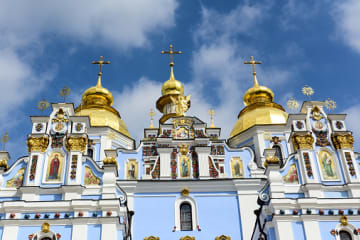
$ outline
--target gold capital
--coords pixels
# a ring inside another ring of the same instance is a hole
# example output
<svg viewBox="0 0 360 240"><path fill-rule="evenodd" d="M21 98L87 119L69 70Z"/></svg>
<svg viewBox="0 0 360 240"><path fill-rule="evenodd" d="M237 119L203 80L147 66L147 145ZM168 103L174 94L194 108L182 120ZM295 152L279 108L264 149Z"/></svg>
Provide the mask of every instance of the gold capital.
<svg viewBox="0 0 360 240"><path fill-rule="evenodd" d="M89 140L85 137L79 137L69 136L71 137L67 137L66 142L66 147L68 150L69 151L76 151L85 152L88 141Z"/></svg>

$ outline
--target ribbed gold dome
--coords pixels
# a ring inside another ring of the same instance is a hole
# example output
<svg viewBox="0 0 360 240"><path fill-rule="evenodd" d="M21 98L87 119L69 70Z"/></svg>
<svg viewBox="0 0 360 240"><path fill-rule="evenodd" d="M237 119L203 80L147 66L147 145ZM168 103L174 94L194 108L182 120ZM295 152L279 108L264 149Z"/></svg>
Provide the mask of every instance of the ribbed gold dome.
<svg viewBox="0 0 360 240"><path fill-rule="evenodd" d="M174 94L178 94L183 95L184 93L184 88L183 84L179 81L175 79L173 71L173 67L171 67L170 77L163 85L161 91L163 96L165 95Z"/></svg>
<svg viewBox="0 0 360 240"><path fill-rule="evenodd" d="M243 98L244 104L246 107L239 113L237 121L230 135L230 138L238 134L255 125L282 124L286 124L288 115L282 106L274 102L274 93L268 88L264 86L259 85L255 74L254 77L254 86L246 91Z"/></svg>
<svg viewBox="0 0 360 240"><path fill-rule="evenodd" d="M107 126L112 128L129 137L130 135L126 126L117 110L112 107L113 101L113 97L111 92L107 89L102 87L101 82L101 73L99 73L98 81L96 86L90 88L85 91L82 96L82 102L80 106L75 110L76 116L89 116L90 120L91 126Z"/></svg>

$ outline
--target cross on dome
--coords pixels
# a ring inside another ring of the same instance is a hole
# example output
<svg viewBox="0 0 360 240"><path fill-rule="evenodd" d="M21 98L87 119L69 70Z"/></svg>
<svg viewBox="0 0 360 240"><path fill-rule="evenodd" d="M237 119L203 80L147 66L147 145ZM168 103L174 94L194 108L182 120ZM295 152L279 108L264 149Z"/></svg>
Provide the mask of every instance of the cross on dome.
<svg viewBox="0 0 360 240"><path fill-rule="evenodd" d="M168 51L161 51L162 54L169 54L170 56L170 65L171 67L174 66L173 59L173 54L180 54L183 52L179 51L175 51L173 50L173 46L174 45L170 44L170 50Z"/></svg>

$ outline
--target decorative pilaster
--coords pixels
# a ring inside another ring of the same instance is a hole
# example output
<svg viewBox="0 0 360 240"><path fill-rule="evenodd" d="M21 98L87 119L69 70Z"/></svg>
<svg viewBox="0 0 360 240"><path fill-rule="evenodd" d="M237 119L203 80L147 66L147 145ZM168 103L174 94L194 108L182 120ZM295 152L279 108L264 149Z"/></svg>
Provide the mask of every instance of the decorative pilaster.
<svg viewBox="0 0 360 240"><path fill-rule="evenodd" d="M78 136L71 135L66 138L65 143L66 148L69 152L68 166L67 171L67 179L66 181L68 185L80 185L81 183L82 169L82 155L86 152L88 143L88 139L86 135Z"/></svg>
<svg viewBox="0 0 360 240"><path fill-rule="evenodd" d="M199 173L199 178L202 179L208 179L210 178L209 171L209 165L208 156L210 155L211 147L195 147L195 151L196 151L198 155Z"/></svg>
<svg viewBox="0 0 360 240"><path fill-rule="evenodd" d="M266 149L264 150L265 162L265 168L266 166L265 174L270 184L270 196L273 198L283 198L284 196L284 187L282 179L282 175L280 173L280 161L275 155L276 149Z"/></svg>
<svg viewBox="0 0 360 240"><path fill-rule="evenodd" d="M41 172L42 172L45 159L45 152L47 149L49 145L49 136L47 135L36 136L31 134L28 138L26 143L28 147L29 157L29 164L30 168L28 168L24 183L25 186L39 186L41 182Z"/></svg>
<svg viewBox="0 0 360 240"><path fill-rule="evenodd" d="M107 199L116 198L116 179L118 176L118 167L116 159L117 155L117 150L109 149L110 150L105 150L105 153L106 157L103 162L104 164L103 168L104 170L104 174L102 180L103 180L102 193L102 197L103 199Z"/></svg>
<svg viewBox="0 0 360 240"><path fill-rule="evenodd" d="M160 163L160 179L171 179L171 159L170 159L173 148L157 148L157 150L161 160Z"/></svg>

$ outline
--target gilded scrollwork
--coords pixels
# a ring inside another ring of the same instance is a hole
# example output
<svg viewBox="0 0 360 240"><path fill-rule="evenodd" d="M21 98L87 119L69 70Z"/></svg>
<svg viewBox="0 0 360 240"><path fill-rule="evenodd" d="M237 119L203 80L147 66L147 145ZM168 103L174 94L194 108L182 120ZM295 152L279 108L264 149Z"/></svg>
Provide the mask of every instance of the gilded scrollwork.
<svg viewBox="0 0 360 240"><path fill-rule="evenodd" d="M292 137L292 139L295 151L299 149L313 149L314 138L312 137L311 133L302 134L298 133Z"/></svg>
<svg viewBox="0 0 360 240"><path fill-rule="evenodd" d="M216 239L214 240L231 240L231 237L223 235L216 237Z"/></svg>
<svg viewBox="0 0 360 240"><path fill-rule="evenodd" d="M336 149L343 149L348 148L353 149L354 139L351 133L341 134L337 133L333 135L332 136L332 140Z"/></svg>
<svg viewBox="0 0 360 240"><path fill-rule="evenodd" d="M5 168L3 169L7 170L9 166L8 167L8 163L6 159L2 159L1 161L0 159L0 167Z"/></svg>
<svg viewBox="0 0 360 240"><path fill-rule="evenodd" d="M264 165L266 168L268 164L273 165L280 164L280 159L276 156L267 156L264 163Z"/></svg>
<svg viewBox="0 0 360 240"><path fill-rule="evenodd" d="M82 136L81 137L77 137L71 136L66 138L66 148L70 151L76 151L85 152L87 144L88 144L88 140L87 138Z"/></svg>
<svg viewBox="0 0 360 240"><path fill-rule="evenodd" d="M31 152L36 151L45 152L49 144L49 137L47 136L43 136L39 137L29 136L26 143L28 147L28 151Z"/></svg>
<svg viewBox="0 0 360 240"><path fill-rule="evenodd" d="M195 237L187 236L183 237L181 237L180 240L195 240Z"/></svg>
<svg viewBox="0 0 360 240"><path fill-rule="evenodd" d="M117 165L117 161L116 161L115 157L108 157L103 160L104 165L109 165L113 164Z"/></svg>
<svg viewBox="0 0 360 240"><path fill-rule="evenodd" d="M158 237L152 236L148 236L150 237L145 237L144 240L160 240L160 238Z"/></svg>

